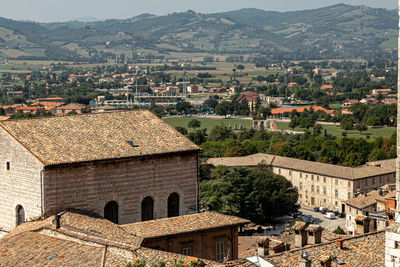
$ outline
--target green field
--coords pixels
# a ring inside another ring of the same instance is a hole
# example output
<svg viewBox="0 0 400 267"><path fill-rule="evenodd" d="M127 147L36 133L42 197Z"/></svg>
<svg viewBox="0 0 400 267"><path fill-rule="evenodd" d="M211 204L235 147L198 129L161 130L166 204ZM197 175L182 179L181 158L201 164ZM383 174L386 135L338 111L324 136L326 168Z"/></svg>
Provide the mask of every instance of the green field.
<svg viewBox="0 0 400 267"><path fill-rule="evenodd" d="M174 127L179 127L177 126L188 128L188 124L191 120L196 119L200 121L201 125L200 129L206 128L209 131L214 127L220 124L229 125L233 127L236 124L238 128L240 124L241 125L246 128L250 128L250 120L238 119L218 119L199 117L166 117L162 119L167 122L169 124Z"/></svg>
<svg viewBox="0 0 400 267"><path fill-rule="evenodd" d="M250 128L250 120L240 119L220 119L200 117L166 117L162 119L174 127L178 126L188 128L188 124L190 120L196 119L200 121L201 125L200 129L206 128L209 132L212 128L221 123L232 126L232 127L236 124L238 128L240 124L241 126L246 128ZM388 137L392 135L397 129L393 127L389 127L387 128L371 128L361 134L356 130L347 131L347 137L359 137L366 138L368 135L370 138L383 137ZM342 132L345 132L339 126L329 125L323 125L323 128L326 129L327 133L338 137L342 137ZM279 129L285 130L289 130L289 122L277 122ZM296 131L305 131L305 129L301 128L295 128Z"/></svg>
<svg viewBox="0 0 400 267"><path fill-rule="evenodd" d="M383 137L387 137L391 136L395 131L396 133L396 128L394 127L388 127L386 128L371 128L366 131L362 132L362 134L358 131L357 130L353 130L347 131L347 137L360 137L365 138L370 135L370 138ZM323 128L326 129L327 133L333 135L333 136L342 137L342 132L345 132L339 126L329 125L323 125ZM291 130L288 125L290 124L287 122L277 122L279 129L286 130ZM305 129L303 128L295 128L295 131L305 131Z"/></svg>

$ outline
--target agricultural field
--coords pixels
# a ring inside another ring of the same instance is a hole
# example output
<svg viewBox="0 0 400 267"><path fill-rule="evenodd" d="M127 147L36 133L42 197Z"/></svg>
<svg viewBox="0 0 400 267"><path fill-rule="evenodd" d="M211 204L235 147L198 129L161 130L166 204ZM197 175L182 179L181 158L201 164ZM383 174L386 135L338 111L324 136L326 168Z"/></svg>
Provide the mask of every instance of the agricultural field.
<svg viewBox="0 0 400 267"><path fill-rule="evenodd" d="M208 132L214 127L220 124L228 125L232 127L236 124L237 128L240 125L245 128L250 128L251 124L249 119L238 119L234 118L230 119L210 118L202 117L164 117L163 120L169 124L174 127L178 126L188 128L188 124L191 120L196 119L200 121L201 125L200 129L206 128ZM392 135L396 131L396 127L386 127L384 128L371 128L361 134L356 130L347 131L347 137L367 138L368 135L372 139L379 137L388 137ZM338 126L332 125L323 125L323 129L326 129L327 133L337 137L342 137L343 130ZM279 129L286 130L290 130L288 122L279 122L278 120L277 124ZM295 131L305 131L305 128L295 128Z"/></svg>
<svg viewBox="0 0 400 267"><path fill-rule="evenodd" d="M206 128L208 132L217 125L222 124L230 126L233 128L236 123L237 128L241 125L245 128L250 128L250 120L242 119L219 119L215 118L195 117L164 117L163 120L169 124L174 127L179 127L177 126L188 128L188 124L191 120L196 119L200 121L201 125L200 129L202 129Z"/></svg>
<svg viewBox="0 0 400 267"><path fill-rule="evenodd" d="M384 128L370 128L366 131L362 132L362 134L358 131L357 130L353 130L347 131L347 137L352 137L367 138L368 135L371 138L383 137L387 137L391 136L395 131L396 133L396 128L394 127L386 127ZM327 133L337 137L342 137L342 132L346 132L338 126L332 125L322 125L323 127L327 132ZM287 122L277 122L279 129L286 130L291 130L289 127L289 123ZM305 129L303 128L295 128L295 131L305 131Z"/></svg>

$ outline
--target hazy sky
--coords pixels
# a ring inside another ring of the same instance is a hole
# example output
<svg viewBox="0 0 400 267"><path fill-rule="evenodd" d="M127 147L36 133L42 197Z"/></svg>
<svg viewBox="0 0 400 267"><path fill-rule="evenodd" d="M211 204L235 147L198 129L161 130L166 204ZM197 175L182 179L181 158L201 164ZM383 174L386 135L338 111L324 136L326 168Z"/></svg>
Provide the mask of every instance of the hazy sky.
<svg viewBox="0 0 400 267"><path fill-rule="evenodd" d="M393 9L397 7L397 0L348 0L344 1L328 0L225 0L144 0L140 1L136 0L0 0L0 16L10 18L24 20L32 20L44 22L57 21L65 21L83 17L95 17L100 19L113 18L127 18L144 13L149 13L162 15L174 12L185 11L189 9L204 13L211 13L238 9L243 8L258 8L266 10L283 11L293 10L310 9L321 7L343 2L354 5L363 5Z"/></svg>

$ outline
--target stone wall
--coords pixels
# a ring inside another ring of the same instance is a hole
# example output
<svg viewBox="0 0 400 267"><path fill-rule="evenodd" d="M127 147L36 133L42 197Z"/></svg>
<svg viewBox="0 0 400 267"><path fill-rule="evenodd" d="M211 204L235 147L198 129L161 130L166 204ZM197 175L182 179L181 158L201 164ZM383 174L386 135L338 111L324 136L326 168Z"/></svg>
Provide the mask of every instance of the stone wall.
<svg viewBox="0 0 400 267"><path fill-rule="evenodd" d="M183 248L188 247L192 247L192 256L205 259L216 260L216 254L215 241L224 241L225 245L225 252L228 260L234 259L238 259L238 227L229 227L209 231L189 233L181 235L176 235L168 237L149 239L143 242L144 247L152 248L179 254L183 254Z"/></svg>
<svg viewBox="0 0 400 267"><path fill-rule="evenodd" d="M154 219L167 218L167 200L170 194L177 193L180 197L180 215L197 212L197 193L198 165L197 152L188 152L125 160L118 160L65 165L45 168L44 201L44 208L47 216L69 207L91 210L104 216L104 207L109 201L116 201L119 207L119 223L123 224L141 221L141 203L144 198L150 196L154 201Z"/></svg>
<svg viewBox="0 0 400 267"><path fill-rule="evenodd" d="M20 205L24 208L26 220L33 217L41 216L41 189L40 176L43 165L39 160L26 150L23 146L7 133L4 129L0 127L0 207L1 211L0 216L0 228L9 231L15 228L16 224L16 207ZM7 162L9 162L10 170L7 170Z"/></svg>

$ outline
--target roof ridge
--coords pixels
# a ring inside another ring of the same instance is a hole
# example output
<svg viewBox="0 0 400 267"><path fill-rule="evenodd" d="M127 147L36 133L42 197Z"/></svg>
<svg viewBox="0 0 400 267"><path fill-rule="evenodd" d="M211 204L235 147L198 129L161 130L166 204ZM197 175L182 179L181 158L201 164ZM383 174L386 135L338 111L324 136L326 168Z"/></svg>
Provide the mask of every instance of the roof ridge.
<svg viewBox="0 0 400 267"><path fill-rule="evenodd" d="M0 122L0 124L3 124L11 122L15 122L31 120L46 120L51 119L66 118L70 118L77 117L101 115L113 113L120 113L139 112L149 112L153 114L150 110L147 110L139 109L137 110L116 110L111 112L107 112L87 113L77 114L65 116L45 116L35 117L16 119L8 119L10 120Z"/></svg>

